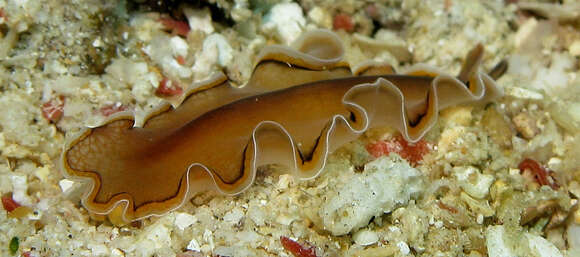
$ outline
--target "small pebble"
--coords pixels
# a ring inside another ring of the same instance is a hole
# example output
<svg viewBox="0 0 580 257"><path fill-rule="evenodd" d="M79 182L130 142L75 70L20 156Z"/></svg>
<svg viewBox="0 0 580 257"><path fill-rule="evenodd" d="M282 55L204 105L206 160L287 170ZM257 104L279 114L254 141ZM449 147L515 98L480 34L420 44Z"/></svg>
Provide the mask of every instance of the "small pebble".
<svg viewBox="0 0 580 257"><path fill-rule="evenodd" d="M356 244L363 246L366 246L374 244L378 241L378 236L376 232L368 230L364 229L366 230L360 230L355 233L354 232L353 238Z"/></svg>
<svg viewBox="0 0 580 257"><path fill-rule="evenodd" d="M410 253L410 249L407 243L406 243L402 241L398 243L397 242L397 247L398 246L400 251L402 255L408 255Z"/></svg>

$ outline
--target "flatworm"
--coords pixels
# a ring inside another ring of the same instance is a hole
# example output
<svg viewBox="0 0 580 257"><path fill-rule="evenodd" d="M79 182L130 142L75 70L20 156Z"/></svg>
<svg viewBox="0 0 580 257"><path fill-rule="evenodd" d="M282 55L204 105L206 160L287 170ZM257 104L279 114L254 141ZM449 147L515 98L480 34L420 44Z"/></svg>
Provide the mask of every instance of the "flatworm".
<svg viewBox="0 0 580 257"><path fill-rule="evenodd" d="M90 186L81 202L92 214L107 215L113 223L122 224L154 215L162 215L178 207L195 194L205 190L215 190L231 195L240 193L251 185L260 166L268 164L286 165L294 176L301 179L311 179L317 176L324 167L328 155L343 144L355 139L371 127L390 126L398 129L408 142L417 142L436 122L439 110L457 104L487 102L501 95L492 77L478 70L484 48L480 44L470 52L458 77L451 76L425 65L415 65L404 73L395 75L391 66L372 63L367 63L352 70L342 59L344 51L339 38L330 31L317 30L306 33L290 47L276 45L265 47L260 53L258 62L248 83L242 87L232 86L225 75L219 74L206 81L191 85L183 95L173 97L141 121L135 119L133 113L123 112L114 114L101 126L86 129L66 143L61 160L66 177L85 180Z"/></svg>

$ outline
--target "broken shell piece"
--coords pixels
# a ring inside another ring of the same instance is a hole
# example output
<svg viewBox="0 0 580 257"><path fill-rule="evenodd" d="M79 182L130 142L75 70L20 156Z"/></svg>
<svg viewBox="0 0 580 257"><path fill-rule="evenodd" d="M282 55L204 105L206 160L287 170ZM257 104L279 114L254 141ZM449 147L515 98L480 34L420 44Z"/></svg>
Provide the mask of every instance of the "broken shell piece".
<svg viewBox="0 0 580 257"><path fill-rule="evenodd" d="M488 201L486 200L478 200L473 198L467 194L461 191L460 195L460 199L466 203L473 212L482 215L482 217L489 217L494 215L495 214L495 210L491 208Z"/></svg>
<svg viewBox="0 0 580 257"><path fill-rule="evenodd" d="M576 133L580 132L580 103L554 103L550 105L549 110L553 118L556 123L572 133Z"/></svg>
<svg viewBox="0 0 580 257"><path fill-rule="evenodd" d="M539 20L539 21L534 18L526 19L526 22L522 24L516 33L514 39L514 44L516 48L523 52L533 53L537 52L543 48L542 40L536 40L539 38L546 38L555 34L558 26L556 21L552 20Z"/></svg>
<svg viewBox="0 0 580 257"><path fill-rule="evenodd" d="M545 200L534 206L529 207L525 209L521 216L520 224L524 225L540 217L550 216L549 222L545 227L545 229L549 229L563 225L568 219L574 211L574 210L578 208L576 204L571 210L567 211L562 209L557 200L552 199L550 200Z"/></svg>
<svg viewBox="0 0 580 257"><path fill-rule="evenodd" d="M538 204L539 205L529 207L525 209L521 216L521 219L520 224L524 225L546 213L552 213L559 207L558 202L557 200L546 200L548 201L543 201Z"/></svg>
<svg viewBox="0 0 580 257"><path fill-rule="evenodd" d="M579 225L580 225L580 204L576 201L569 212L570 214L570 220L567 222L572 223Z"/></svg>
<svg viewBox="0 0 580 257"><path fill-rule="evenodd" d="M546 229L550 229L564 224L569 216L569 213L565 211L560 210L556 210L556 211L551 217L547 225L546 224Z"/></svg>
<svg viewBox="0 0 580 257"><path fill-rule="evenodd" d="M407 46L405 42L393 33L388 31L384 31L382 34L377 33L376 39L371 38L360 34L354 34L353 37L354 41L358 43L361 47L373 50L374 51L382 51L386 50L394 56L398 61L403 62L409 61L411 59L412 55Z"/></svg>
<svg viewBox="0 0 580 257"><path fill-rule="evenodd" d="M509 87L505 89L505 93L507 96L511 96L517 98L522 99L543 100L544 96L540 93L535 92L531 90L517 87Z"/></svg>
<svg viewBox="0 0 580 257"><path fill-rule="evenodd" d="M551 3L527 2L520 2L517 6L521 9L533 12L543 17L550 19L555 19L559 21L574 21L580 17L580 4L578 3L555 4Z"/></svg>
<svg viewBox="0 0 580 257"><path fill-rule="evenodd" d="M576 251L580 250L580 225L576 224L569 224L568 228L566 230L567 241L569 246L569 249L576 249Z"/></svg>

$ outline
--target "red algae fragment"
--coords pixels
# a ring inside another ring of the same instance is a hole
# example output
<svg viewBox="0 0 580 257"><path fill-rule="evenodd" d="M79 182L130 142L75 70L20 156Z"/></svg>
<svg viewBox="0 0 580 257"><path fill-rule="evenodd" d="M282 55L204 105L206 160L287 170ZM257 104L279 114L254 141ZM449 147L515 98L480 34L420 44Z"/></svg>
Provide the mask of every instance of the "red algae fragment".
<svg viewBox="0 0 580 257"><path fill-rule="evenodd" d="M0 22L7 22L9 20L5 10L3 9L5 8L0 8Z"/></svg>
<svg viewBox="0 0 580 257"><path fill-rule="evenodd" d="M185 57L180 55L181 56L178 56L175 58L177 62L181 65L185 65L186 62Z"/></svg>
<svg viewBox="0 0 580 257"><path fill-rule="evenodd" d="M342 29L346 31L347 32L352 32L354 29L354 24L350 16L346 14L341 14L334 15L333 24L333 28L334 30L338 30Z"/></svg>
<svg viewBox="0 0 580 257"><path fill-rule="evenodd" d="M408 161L414 166L415 166L422 160L424 156L431 151L431 147L428 142L424 140L420 140L413 144L409 144L400 134L387 140L375 142L367 145L366 148L368 152L376 158L384 155L388 155L393 152L396 153Z"/></svg>
<svg viewBox="0 0 580 257"><path fill-rule="evenodd" d="M6 211L10 213L22 205L13 200L13 198L9 195L5 195L7 196L2 196L2 199L1 197L3 207Z"/></svg>
<svg viewBox="0 0 580 257"><path fill-rule="evenodd" d="M184 37L189 33L190 29L189 24L185 21L180 21L170 18L160 18L159 20L165 28L166 29L173 31L171 32Z"/></svg>
<svg viewBox="0 0 580 257"><path fill-rule="evenodd" d="M453 3L452 4L452 0L445 0L444 3L444 10L447 12L449 12L451 8Z"/></svg>
<svg viewBox="0 0 580 257"><path fill-rule="evenodd" d="M113 104L107 105L103 107L100 109L100 113L105 116L109 116L115 113L126 110L127 108L121 104L119 103L115 103Z"/></svg>
<svg viewBox="0 0 580 257"><path fill-rule="evenodd" d="M50 101L43 103L41 109L43 117L49 121L54 123L59 121L63 114L63 110L65 101L65 99L63 96L59 96L59 97L51 99Z"/></svg>
<svg viewBox="0 0 580 257"><path fill-rule="evenodd" d="M365 9L364 9L366 13L370 18L375 19L379 18L380 14L379 10L376 4L373 3L365 7Z"/></svg>
<svg viewBox="0 0 580 257"><path fill-rule="evenodd" d="M299 257L316 257L315 247L306 247L295 241L287 237L281 235L280 240L284 248L285 249L293 254L294 256Z"/></svg>
<svg viewBox="0 0 580 257"><path fill-rule="evenodd" d="M10 194L1 197L3 207L8 213L8 217L11 218L20 218L25 216L32 212L32 209L26 206L22 206L17 202L14 200Z"/></svg>
<svg viewBox="0 0 580 257"><path fill-rule="evenodd" d="M527 171L531 172L535 180L541 185L547 185L556 191L559 187L554 180L551 174L553 174L553 171L547 170L543 167L536 161L530 158L526 158L517 166L522 174ZM552 181L548 178L551 177Z"/></svg>
<svg viewBox="0 0 580 257"><path fill-rule="evenodd" d="M450 212L454 214L457 214L459 211L454 207L446 204L440 201L438 201L437 204L439 208Z"/></svg>
<svg viewBox="0 0 580 257"><path fill-rule="evenodd" d="M175 82L166 78L163 78L160 82L158 87L155 93L158 96L172 96L181 94L184 90Z"/></svg>

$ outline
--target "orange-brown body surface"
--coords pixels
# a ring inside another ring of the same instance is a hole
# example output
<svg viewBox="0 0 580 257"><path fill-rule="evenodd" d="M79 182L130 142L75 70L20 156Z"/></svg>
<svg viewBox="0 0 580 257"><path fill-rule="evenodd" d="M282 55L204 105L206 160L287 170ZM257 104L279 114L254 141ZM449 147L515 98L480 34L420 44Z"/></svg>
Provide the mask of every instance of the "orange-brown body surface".
<svg viewBox="0 0 580 257"><path fill-rule="evenodd" d="M501 94L496 88L492 78L478 70L483 49L480 45L470 53L459 76L453 77L426 66L417 65L402 75L392 74L392 69L387 65L367 64L352 72L346 63L342 62L343 49L337 37L329 31L317 31L304 34L293 47L271 46L263 50L249 83L242 87L232 87L225 76L220 74L204 82L192 85L184 95L169 99L170 104L162 105L137 126L134 117L127 113L118 113L101 126L85 130L67 144L62 157L65 172L70 177L87 179L91 187L83 199L84 206L94 214L107 215L115 223L123 223L153 215L161 215L178 207L196 192L213 189L229 194L239 193L252 184L259 166L270 164L284 165L298 178L306 179L316 177L324 167L329 154L343 144L355 139L370 127L389 126L397 128L408 142L416 142L435 124L439 109L462 103L485 102Z"/></svg>

